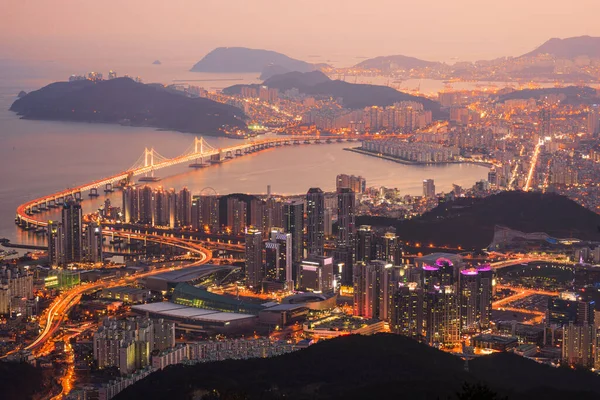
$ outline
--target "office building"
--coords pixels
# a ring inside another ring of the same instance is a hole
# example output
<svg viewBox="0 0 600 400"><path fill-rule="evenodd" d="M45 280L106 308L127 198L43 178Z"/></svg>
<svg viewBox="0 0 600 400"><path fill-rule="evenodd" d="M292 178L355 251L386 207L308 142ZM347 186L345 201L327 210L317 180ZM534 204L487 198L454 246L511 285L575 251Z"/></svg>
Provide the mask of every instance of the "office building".
<svg viewBox="0 0 600 400"><path fill-rule="evenodd" d="M299 276L299 283L298 285L300 289L313 292L324 293L331 292L334 288L333 257L317 256L312 255L300 262Z"/></svg>
<svg viewBox="0 0 600 400"><path fill-rule="evenodd" d="M434 179L427 179L423 181L423 197L430 199L435 198L436 194L435 189Z"/></svg>
<svg viewBox="0 0 600 400"><path fill-rule="evenodd" d="M245 266L245 273L248 286L249 286L255 289L259 288L264 278L264 273L263 258L262 254L263 250L262 241L262 231L255 228L249 228L245 235L245 255L246 259Z"/></svg>
<svg viewBox="0 0 600 400"><path fill-rule="evenodd" d="M82 214L81 204L80 206L75 199L68 199L65 203L62 210L62 226L63 248L63 260L64 264L69 264L83 261L83 237Z"/></svg>
<svg viewBox="0 0 600 400"><path fill-rule="evenodd" d="M289 289L293 289L292 276L292 237L290 233L285 233L282 228L272 228L270 234L270 238L265 244L265 274L266 278L274 281L285 282Z"/></svg>
<svg viewBox="0 0 600 400"><path fill-rule="evenodd" d="M320 256L324 255L324 238L325 234L324 221L324 214L325 210L324 199L324 192L319 188L310 188L306 196L307 229L307 255L313 255Z"/></svg>
<svg viewBox="0 0 600 400"><path fill-rule="evenodd" d="M284 227L284 203L279 199L271 197L266 200L265 205L265 222L266 230L269 231L275 227Z"/></svg>
<svg viewBox="0 0 600 400"><path fill-rule="evenodd" d="M292 202L286 202L283 209L284 213L284 228L286 232L291 234L292 238L292 252L293 274L293 278L294 282L298 283L298 267L303 257L303 241L304 219L304 204L300 201L294 201Z"/></svg>

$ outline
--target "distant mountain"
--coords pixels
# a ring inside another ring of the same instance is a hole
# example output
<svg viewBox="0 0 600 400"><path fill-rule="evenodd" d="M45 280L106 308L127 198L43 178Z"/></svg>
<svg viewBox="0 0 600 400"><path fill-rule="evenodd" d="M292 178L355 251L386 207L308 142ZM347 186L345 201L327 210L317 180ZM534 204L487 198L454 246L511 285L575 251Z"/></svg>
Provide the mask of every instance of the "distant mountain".
<svg viewBox="0 0 600 400"><path fill-rule="evenodd" d="M295 87L302 93L313 96L323 96L337 98L342 98L343 106L352 109L358 109L370 106L388 106L401 101L413 101L422 103L425 109L432 111L434 119L442 119L448 116L440 110L440 104L424 97L410 95L386 86L382 86L362 84L353 84L337 80L332 80L320 71L315 71L306 73L292 72L271 77L262 83L264 85L284 91ZM243 85L235 85L222 90L228 94L239 94Z"/></svg>
<svg viewBox="0 0 600 400"><path fill-rule="evenodd" d="M543 194L514 191L508 191L484 198L459 198L454 201L444 203L419 217L408 220L400 220L392 218L361 216L357 217L356 225L389 226L396 226L398 237L409 238L414 242L432 243L454 247L460 246L465 249L483 249L491 243L496 225L500 225L523 232L545 232L552 236L562 238L573 237L585 240L600 241L600 216L564 196L552 193Z"/></svg>
<svg viewBox="0 0 600 400"><path fill-rule="evenodd" d="M538 99L544 96L553 95L564 95L565 97L564 103L576 105L581 104L600 104L600 97L595 88L576 86L567 86L569 87L555 88L527 89L514 91L500 96L498 99L499 102L503 102L514 99L528 99L533 98Z"/></svg>
<svg viewBox="0 0 600 400"><path fill-rule="evenodd" d="M587 56L591 58L600 58L600 37L582 36L574 37L562 39L556 38L552 38L534 50L522 56L523 57L535 56L541 54L550 54L558 58L572 59L581 56Z"/></svg>
<svg viewBox="0 0 600 400"><path fill-rule="evenodd" d="M355 65L354 68L371 69L377 69L383 71L399 69L408 70L418 68L433 67L442 63L422 60L417 58L401 55L393 55L391 56L381 56L365 60Z"/></svg>
<svg viewBox="0 0 600 400"><path fill-rule="evenodd" d="M290 90L288 89L296 88L303 92L309 90L313 86L331 81L331 79L321 71L313 71L305 73L297 72L291 72L284 74L276 75L264 81L263 85L279 89L281 91Z"/></svg>
<svg viewBox="0 0 600 400"><path fill-rule="evenodd" d="M204 98L191 98L171 91L158 84L144 84L135 82L128 78L118 78L116 79L94 82L88 80L54 83L36 91L31 92L16 100L10 108L25 119L53 120L104 123L117 123L135 126L146 126L192 133L219 134L222 127L245 128L244 115L240 109Z"/></svg>
<svg viewBox="0 0 600 400"><path fill-rule="evenodd" d="M219 47L210 52L191 68L191 72L228 73L242 73L253 72L262 73L268 67L275 67L284 72L293 71L308 72L317 69L314 65L303 61L294 59L278 52L260 49L253 49L241 47Z"/></svg>
<svg viewBox="0 0 600 400"><path fill-rule="evenodd" d="M553 368L513 354L498 354L476 358L468 363L469 370L465 372L465 360L399 335L379 334L372 336L352 335L321 341L303 350L273 358L223 361L189 366L179 365L168 367L132 385L117 395L114 399L216 399L273 400L277 399L308 400L419 399L425 400L454 399L498 399L525 400L541 398L548 400L571 399L586 400L597 399L600 394L600 377L592 373ZM464 388L465 383L474 386L481 382L488 390L487 396Z"/></svg>

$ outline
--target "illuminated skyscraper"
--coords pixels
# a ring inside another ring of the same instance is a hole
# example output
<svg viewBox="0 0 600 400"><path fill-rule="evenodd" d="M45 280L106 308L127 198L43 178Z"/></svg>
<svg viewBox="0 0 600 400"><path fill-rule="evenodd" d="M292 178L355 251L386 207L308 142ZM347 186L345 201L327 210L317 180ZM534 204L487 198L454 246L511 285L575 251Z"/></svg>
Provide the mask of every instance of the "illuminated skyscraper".
<svg viewBox="0 0 600 400"><path fill-rule="evenodd" d="M387 321L390 316L390 305L389 301L390 297L390 268L393 266L382 261L375 260L368 263L358 262L353 266L354 306L354 315L361 316L367 318L373 318Z"/></svg>
<svg viewBox="0 0 600 400"><path fill-rule="evenodd" d="M461 332L463 333L468 332L473 333L477 331L479 326L479 309L478 305L480 281L478 272L474 269L466 269L460 272L460 306Z"/></svg>
<svg viewBox="0 0 600 400"><path fill-rule="evenodd" d="M321 256L324 254L324 214L325 210L324 199L324 192L319 188L310 188L306 196L307 228L307 254Z"/></svg>
<svg viewBox="0 0 600 400"><path fill-rule="evenodd" d="M199 224L201 229L208 230L213 233L216 233L220 231L219 213L219 197L215 195L209 196L199 196L200 220Z"/></svg>
<svg viewBox="0 0 600 400"><path fill-rule="evenodd" d="M377 235L374 239L375 245L375 253L376 259L386 261L395 265L400 265L402 261L403 248L398 238L395 233L391 232L387 232L382 236Z"/></svg>
<svg viewBox="0 0 600 400"><path fill-rule="evenodd" d="M83 241L82 212L81 205L74 199L68 199L65 203L62 210L62 227L63 241L64 263L67 264L79 262L83 262Z"/></svg>
<svg viewBox="0 0 600 400"><path fill-rule="evenodd" d="M298 286L303 290L315 292L322 292L326 293L331 292L334 288L333 261L333 257L318 256L312 255L300 262L299 281Z"/></svg>
<svg viewBox="0 0 600 400"><path fill-rule="evenodd" d="M48 259L50 266L55 267L63 264L64 262L63 235L61 223L57 221L48 221L47 231L48 249Z"/></svg>
<svg viewBox="0 0 600 400"><path fill-rule="evenodd" d="M103 261L103 241L102 230L100 226L94 222L88 223L85 228L85 259L87 262L96 263Z"/></svg>
<svg viewBox="0 0 600 400"><path fill-rule="evenodd" d="M191 204L192 200L190 191L186 188L184 188L177 194L176 201L176 225L180 226L185 227L191 226Z"/></svg>
<svg viewBox="0 0 600 400"><path fill-rule="evenodd" d="M246 202L237 198L233 197L229 197L227 200L227 224L231 229L231 233L234 235L239 235L243 234L246 227L247 215L247 207Z"/></svg>
<svg viewBox="0 0 600 400"><path fill-rule="evenodd" d="M362 225L357 229L356 240L356 249L355 258L356 262L363 262L368 263L372 258L372 254L374 235L373 231L371 226L366 225Z"/></svg>
<svg viewBox="0 0 600 400"><path fill-rule="evenodd" d="M353 247L355 246L355 229L356 231L355 222L355 193L347 188L343 188L338 191L338 244Z"/></svg>
<svg viewBox="0 0 600 400"><path fill-rule="evenodd" d="M436 193L435 192L435 187L434 180L432 179L427 179L423 181L423 196L428 199L435 198Z"/></svg>
<svg viewBox="0 0 600 400"><path fill-rule="evenodd" d="M246 260L245 267L246 279L249 286L255 289L259 289L264 277L264 271L262 251L263 251L262 240L262 231L254 228L249 228L245 235L245 254Z"/></svg>
<svg viewBox="0 0 600 400"><path fill-rule="evenodd" d="M273 228L270 233L270 239L265 244L265 248L266 252L265 257L265 274L267 278L276 281L284 281L288 283L292 281L292 238L290 233L285 233L282 228ZM293 285L287 285L292 289Z"/></svg>
<svg viewBox="0 0 600 400"><path fill-rule="evenodd" d="M292 252L293 274L293 278L294 282L298 282L298 266L303 257L303 240L304 218L304 204L299 201L287 202L284 205L284 230L292 235Z"/></svg>
<svg viewBox="0 0 600 400"><path fill-rule="evenodd" d="M416 282L402 283L399 282L392 287L392 300L390 314L391 314L390 323L390 330L394 333L414 338L422 337L423 317L423 291L418 286Z"/></svg>

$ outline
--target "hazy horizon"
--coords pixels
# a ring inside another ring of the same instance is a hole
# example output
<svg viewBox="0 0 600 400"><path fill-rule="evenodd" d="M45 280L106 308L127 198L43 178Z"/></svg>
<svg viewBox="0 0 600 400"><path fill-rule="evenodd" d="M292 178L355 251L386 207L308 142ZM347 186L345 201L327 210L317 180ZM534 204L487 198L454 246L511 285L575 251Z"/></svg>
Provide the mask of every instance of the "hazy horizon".
<svg viewBox="0 0 600 400"><path fill-rule="evenodd" d="M337 65L351 65L360 61L360 57L400 54L436 61L489 59L504 56L517 56L530 51L552 37L600 36L600 27L596 21L600 11L600 3L596 0L578 0L567 3L557 0L507 1L483 5L477 0L458 0L454 2L434 0L426 4L400 4L396 1L375 0L365 4L356 0L306 0L301 3L233 0L206 0L199 2L175 0L168 3L154 0L105 1L101 3L61 0L42 2L8 0L2 7L3 22L0 26L0 59L69 61L96 60L174 60L197 61L213 48L239 46L275 50L296 58L311 61L309 55L318 55Z"/></svg>

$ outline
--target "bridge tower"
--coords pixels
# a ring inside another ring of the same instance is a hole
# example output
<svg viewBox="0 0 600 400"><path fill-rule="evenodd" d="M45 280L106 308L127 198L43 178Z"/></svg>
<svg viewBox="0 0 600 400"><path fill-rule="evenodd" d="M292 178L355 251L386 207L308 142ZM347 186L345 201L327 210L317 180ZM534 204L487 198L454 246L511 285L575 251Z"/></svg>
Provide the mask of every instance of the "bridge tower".
<svg viewBox="0 0 600 400"><path fill-rule="evenodd" d="M146 174L146 176L140 178L139 181L142 182L156 182L160 180L160 178L154 176L155 152L154 148L149 149L145 147L144 154L144 167L150 167L150 174Z"/></svg>

